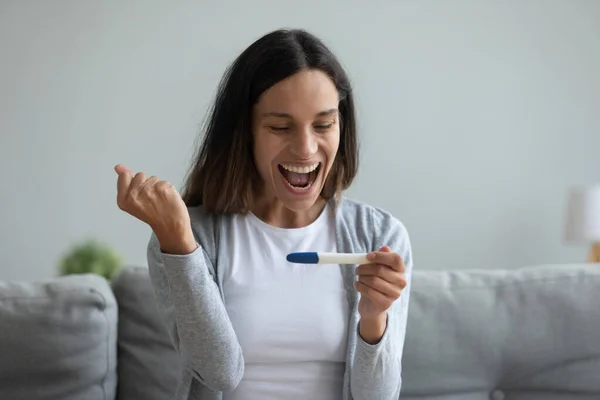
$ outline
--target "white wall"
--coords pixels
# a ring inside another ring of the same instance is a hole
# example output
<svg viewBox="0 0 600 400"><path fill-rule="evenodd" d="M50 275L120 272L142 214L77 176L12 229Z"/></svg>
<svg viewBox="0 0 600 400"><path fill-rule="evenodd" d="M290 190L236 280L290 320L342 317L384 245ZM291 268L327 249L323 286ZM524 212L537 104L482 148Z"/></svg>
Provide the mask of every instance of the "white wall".
<svg viewBox="0 0 600 400"><path fill-rule="evenodd" d="M339 55L353 79L357 94L363 148L361 173L349 194L395 212L411 232L417 269L515 267L526 264L584 260L585 247L568 247L560 241L566 189L571 185L600 182L600 2L590 0L486 1L482 0L347 1L284 2L269 0L238 3L233 9L216 1L1 1L0 8L0 280L38 280L55 275L57 259L69 245L90 236L113 244L129 264L144 264L148 229L116 208L114 164L120 162L181 184L197 133L224 67L249 43L266 32L279 27L304 27L323 37Z"/></svg>

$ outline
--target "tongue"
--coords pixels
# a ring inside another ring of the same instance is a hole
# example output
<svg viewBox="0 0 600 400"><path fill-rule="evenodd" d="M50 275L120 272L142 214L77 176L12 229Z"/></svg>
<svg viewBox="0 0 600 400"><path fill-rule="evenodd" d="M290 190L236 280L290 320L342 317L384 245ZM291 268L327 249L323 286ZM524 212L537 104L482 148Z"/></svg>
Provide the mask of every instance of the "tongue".
<svg viewBox="0 0 600 400"><path fill-rule="evenodd" d="M302 187L306 186L309 182L309 174L307 173L298 173L285 170L284 176L288 181L288 182L294 186L301 187Z"/></svg>

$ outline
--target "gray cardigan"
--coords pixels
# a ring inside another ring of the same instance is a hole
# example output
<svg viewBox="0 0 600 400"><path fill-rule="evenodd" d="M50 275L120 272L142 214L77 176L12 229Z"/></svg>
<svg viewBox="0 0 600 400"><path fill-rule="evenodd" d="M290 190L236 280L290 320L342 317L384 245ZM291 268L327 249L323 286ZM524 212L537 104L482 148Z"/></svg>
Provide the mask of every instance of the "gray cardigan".
<svg viewBox="0 0 600 400"><path fill-rule="evenodd" d="M193 253L186 255L170 255L162 253L155 235L151 236L147 253L150 276L162 316L166 323L172 341L185 366L175 400L222 400L221 392L234 389L242 379L245 366L242 351L226 311L221 289L224 269L228 267L227 239L231 228L230 218L225 215L211 215L204 213L200 207L189 208L193 230L199 246ZM406 268L407 285L401 296L389 310L386 331L378 344L370 345L363 341L358 334L359 316L357 310L359 296L352 284L356 279L353 266L341 266L351 306L343 400L398 400L401 388L401 362L404 344L413 264L409 237L403 224L387 212L353 200L342 198L337 206L331 208L335 213L337 246L340 252L365 252L377 250L386 244L403 257Z"/></svg>

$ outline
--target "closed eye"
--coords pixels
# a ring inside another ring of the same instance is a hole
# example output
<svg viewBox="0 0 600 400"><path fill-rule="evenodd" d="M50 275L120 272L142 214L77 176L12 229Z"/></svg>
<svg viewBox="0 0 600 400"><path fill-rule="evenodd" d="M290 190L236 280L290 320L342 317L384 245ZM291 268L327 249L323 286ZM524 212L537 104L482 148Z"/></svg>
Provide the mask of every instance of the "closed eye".
<svg viewBox="0 0 600 400"><path fill-rule="evenodd" d="M287 127L278 127L272 126L268 128L275 132L283 132L289 130L289 128Z"/></svg>
<svg viewBox="0 0 600 400"><path fill-rule="evenodd" d="M321 125L315 126L315 130L323 132L324 131L326 131L332 128L334 124L333 121L332 123Z"/></svg>

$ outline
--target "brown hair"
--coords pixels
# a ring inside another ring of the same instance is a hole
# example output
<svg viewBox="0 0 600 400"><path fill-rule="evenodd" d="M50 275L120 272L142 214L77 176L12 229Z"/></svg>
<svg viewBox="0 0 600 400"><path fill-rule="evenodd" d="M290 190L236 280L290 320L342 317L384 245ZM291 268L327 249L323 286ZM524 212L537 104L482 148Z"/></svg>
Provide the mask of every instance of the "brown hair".
<svg viewBox="0 0 600 400"><path fill-rule="evenodd" d="M262 93L278 82L304 69L319 69L332 79L339 93L340 143L337 154L321 193L325 199L339 197L342 191L348 188L356 175L358 167L358 146L355 111L350 82L342 66L330 50L316 37L303 30L277 30L262 37L249 46L233 63L227 70L220 83L215 100L210 112L202 142L185 182L182 194L183 200L188 207L202 206L207 213L246 213L253 207L254 189L260 185L260 178L254 161L251 126L252 108Z"/></svg>

